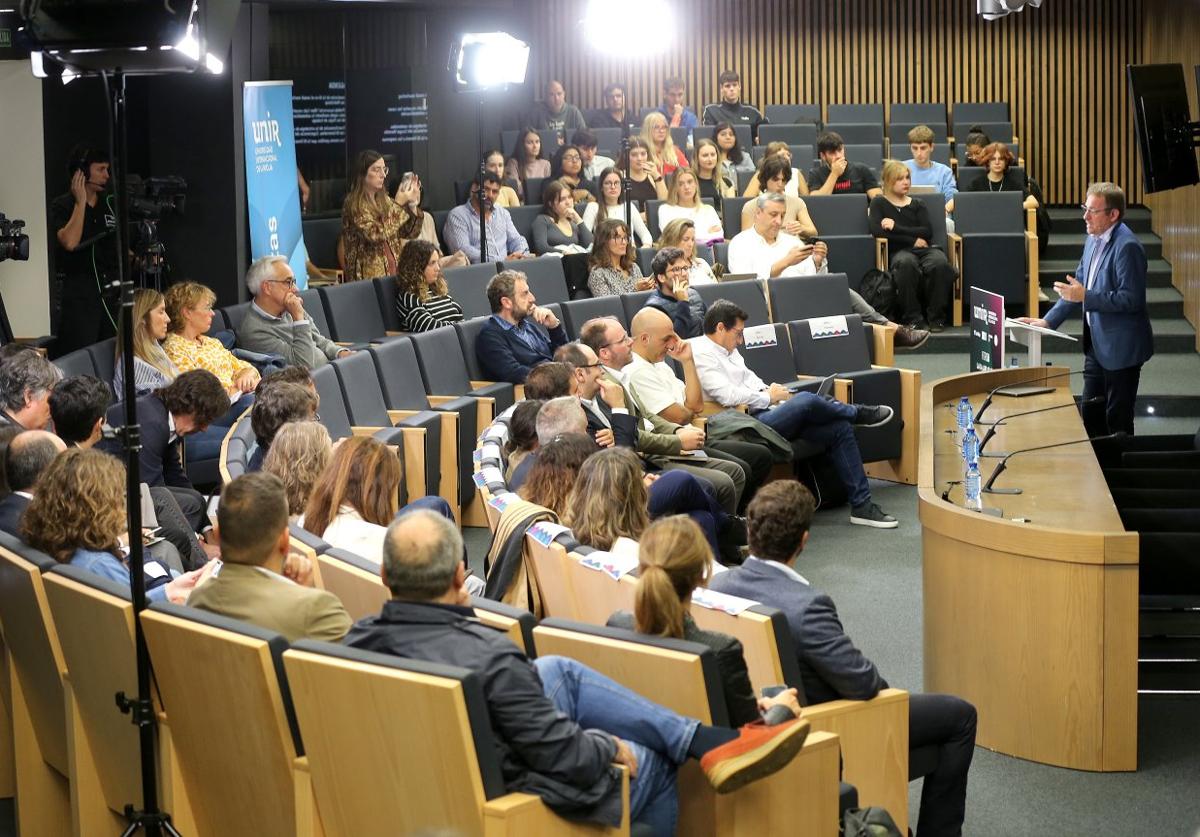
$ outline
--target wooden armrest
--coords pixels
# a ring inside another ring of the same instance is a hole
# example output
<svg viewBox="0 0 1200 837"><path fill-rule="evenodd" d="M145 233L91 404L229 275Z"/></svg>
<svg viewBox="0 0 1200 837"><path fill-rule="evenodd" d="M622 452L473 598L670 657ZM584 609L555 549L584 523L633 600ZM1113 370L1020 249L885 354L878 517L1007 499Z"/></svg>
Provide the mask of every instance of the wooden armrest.
<svg viewBox="0 0 1200 837"><path fill-rule="evenodd" d="M375 427L353 426L351 429L353 436L372 436L384 427Z"/></svg>
<svg viewBox="0 0 1200 837"><path fill-rule="evenodd" d="M478 388L492 385L498 382L480 380L472 380L468 382L474 388Z"/></svg>
<svg viewBox="0 0 1200 837"><path fill-rule="evenodd" d="M356 344L349 342L342 342L334 341L335 345L342 347L349 348Z"/></svg>
<svg viewBox="0 0 1200 837"><path fill-rule="evenodd" d="M417 415L421 411L413 410L387 410L387 413L393 425L404 419Z"/></svg>
<svg viewBox="0 0 1200 837"><path fill-rule="evenodd" d="M524 384L514 385L514 403L525 400L524 388Z"/></svg>
<svg viewBox="0 0 1200 837"><path fill-rule="evenodd" d="M588 835L628 834L630 825L629 782L628 769L622 765L614 765L622 774L621 799L622 810L621 823L615 830L584 823L575 823L561 818L552 812L538 796L524 793L511 793L483 803L484 837L517 837L532 834Z"/></svg>
<svg viewBox="0 0 1200 837"><path fill-rule="evenodd" d="M404 331L399 331L385 330L385 336L393 337L396 336L406 336L411 333Z"/></svg>
<svg viewBox="0 0 1200 837"><path fill-rule="evenodd" d="M427 399L431 406L438 406L461 397L463 396L435 395L428 395Z"/></svg>
<svg viewBox="0 0 1200 837"><path fill-rule="evenodd" d="M732 407L726 407L718 402L706 400L699 416L705 417L717 414L727 409L732 409L745 413L749 410L746 405L736 405Z"/></svg>
<svg viewBox="0 0 1200 837"><path fill-rule="evenodd" d="M819 719L826 719L851 713L867 711L876 706L900 701L907 702L909 693L903 689L888 688L880 691L874 698L867 700L835 700L803 707L803 717L815 723Z"/></svg>
<svg viewBox="0 0 1200 837"><path fill-rule="evenodd" d="M1037 230L1036 217L1036 209L1025 209L1026 219L1026 229L1028 233L1032 234L1036 237Z"/></svg>
<svg viewBox="0 0 1200 837"><path fill-rule="evenodd" d="M890 368L894 362L894 339L897 328L894 324L890 323L886 325L872 324L872 335L876 365L880 368Z"/></svg>
<svg viewBox="0 0 1200 837"><path fill-rule="evenodd" d="M1038 237L1035 231L1026 230L1028 284L1027 289L1027 317L1039 317L1039 268ZM1035 210L1028 210L1031 223L1033 221Z"/></svg>
<svg viewBox="0 0 1200 837"><path fill-rule="evenodd" d="M880 270L887 270L889 253L888 250L888 243L887 238L875 237L876 251L876 267Z"/></svg>

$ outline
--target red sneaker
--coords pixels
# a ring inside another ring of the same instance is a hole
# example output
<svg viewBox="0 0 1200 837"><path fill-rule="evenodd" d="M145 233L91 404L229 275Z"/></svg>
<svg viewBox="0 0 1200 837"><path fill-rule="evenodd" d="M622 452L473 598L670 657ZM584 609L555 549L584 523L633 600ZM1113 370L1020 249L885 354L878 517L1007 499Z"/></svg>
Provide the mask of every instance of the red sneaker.
<svg viewBox="0 0 1200 837"><path fill-rule="evenodd" d="M701 768L717 793L730 793L749 783L770 775L786 766L799 752L810 730L810 722L804 718L789 723L768 727L757 721L739 728L739 738L705 753L700 762Z"/></svg>

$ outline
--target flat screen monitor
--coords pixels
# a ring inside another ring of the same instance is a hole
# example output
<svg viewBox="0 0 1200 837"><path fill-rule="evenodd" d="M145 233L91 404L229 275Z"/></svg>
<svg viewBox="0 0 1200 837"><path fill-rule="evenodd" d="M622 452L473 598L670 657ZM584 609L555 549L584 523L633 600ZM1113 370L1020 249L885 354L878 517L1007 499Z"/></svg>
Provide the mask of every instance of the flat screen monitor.
<svg viewBox="0 0 1200 837"><path fill-rule="evenodd" d="M1141 157L1145 192L1152 193L1200 183L1195 146L1191 133L1191 118L1184 73L1182 64L1155 64L1151 65L1131 65L1127 68L1138 146Z"/></svg>

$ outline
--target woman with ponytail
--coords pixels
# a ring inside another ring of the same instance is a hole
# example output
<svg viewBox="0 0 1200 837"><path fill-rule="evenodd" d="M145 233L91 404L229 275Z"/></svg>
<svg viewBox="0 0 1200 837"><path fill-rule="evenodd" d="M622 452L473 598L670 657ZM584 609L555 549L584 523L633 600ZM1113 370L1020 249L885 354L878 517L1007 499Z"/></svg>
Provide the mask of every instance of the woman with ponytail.
<svg viewBox="0 0 1200 837"><path fill-rule="evenodd" d="M714 651L731 725L738 726L758 720L761 714L776 705L786 707L798 718L801 712L795 688L786 689L773 698L755 699L740 641L731 636L699 629L690 615L691 595L698 586L706 586L713 572L711 552L699 526L687 516L675 515L654 521L643 532L639 542L639 574L634 613L618 612L609 619L608 626L630 629L647 635L681 639L706 645Z"/></svg>

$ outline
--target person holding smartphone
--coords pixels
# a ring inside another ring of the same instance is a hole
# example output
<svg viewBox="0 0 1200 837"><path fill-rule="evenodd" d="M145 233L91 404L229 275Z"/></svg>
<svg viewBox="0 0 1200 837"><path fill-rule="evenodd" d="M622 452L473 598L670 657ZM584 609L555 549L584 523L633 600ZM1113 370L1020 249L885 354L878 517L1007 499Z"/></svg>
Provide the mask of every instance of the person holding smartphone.
<svg viewBox="0 0 1200 837"><path fill-rule="evenodd" d="M777 192L764 192L747 204L753 210L753 224L730 240L728 251L728 265L730 273L752 273L763 279L781 276L811 275L828 271L826 260L829 250L824 242L804 240L783 230L787 204L785 196Z"/></svg>
<svg viewBox="0 0 1200 837"><path fill-rule="evenodd" d="M400 233L401 249L410 241L419 240L429 243L437 251L440 269L466 266L471 262L461 249L449 254L444 253L439 242L432 214L422 209L423 184L418 174L410 171L405 173L400 180L393 199L409 214L410 221L401 227ZM507 205L498 201L498 205Z"/></svg>
<svg viewBox="0 0 1200 837"><path fill-rule="evenodd" d="M422 217L411 212L411 199L407 208L387 194L386 181L389 171L382 154L371 149L359 153L355 166L353 185L344 202L342 238L345 256L344 281L367 280L395 274L397 259L405 241L417 237L421 230ZM414 178L402 180L398 196L410 197Z"/></svg>

